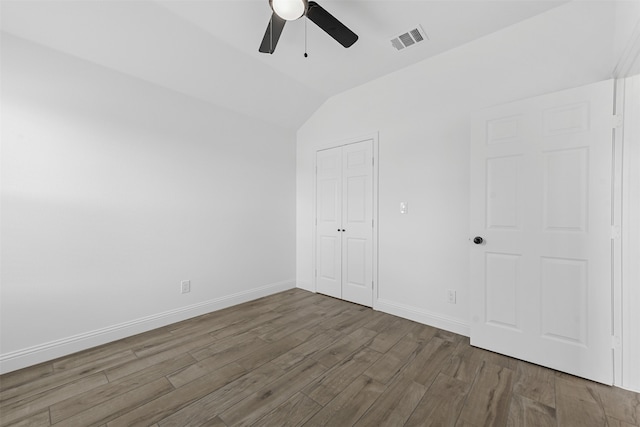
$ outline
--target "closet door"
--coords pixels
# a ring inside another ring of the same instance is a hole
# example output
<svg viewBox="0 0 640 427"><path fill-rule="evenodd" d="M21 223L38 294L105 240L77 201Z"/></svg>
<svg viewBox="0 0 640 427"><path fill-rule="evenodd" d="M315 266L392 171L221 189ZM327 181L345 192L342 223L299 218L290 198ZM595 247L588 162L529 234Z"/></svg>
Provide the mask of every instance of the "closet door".
<svg viewBox="0 0 640 427"><path fill-rule="evenodd" d="M372 306L373 296L373 253L372 249L373 225L373 199L372 178L373 174L372 153L372 140L343 146L342 215L342 278L342 299L367 306Z"/></svg>
<svg viewBox="0 0 640 427"><path fill-rule="evenodd" d="M342 245L341 241L342 231L342 147L317 152L316 163L317 167L316 188L316 288L317 292L338 298L342 298Z"/></svg>
<svg viewBox="0 0 640 427"><path fill-rule="evenodd" d="M317 292L372 307L373 297L373 142L369 140L317 152L316 203L316 288Z"/></svg>

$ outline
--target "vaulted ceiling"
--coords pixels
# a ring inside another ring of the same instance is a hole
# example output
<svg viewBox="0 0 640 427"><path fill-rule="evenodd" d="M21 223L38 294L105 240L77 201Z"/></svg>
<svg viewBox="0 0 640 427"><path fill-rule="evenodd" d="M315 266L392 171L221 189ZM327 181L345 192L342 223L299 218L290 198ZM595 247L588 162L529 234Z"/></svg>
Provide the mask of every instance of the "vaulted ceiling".
<svg viewBox="0 0 640 427"><path fill-rule="evenodd" d="M79 1L59 0L2 0L1 5L1 29L6 32L115 70L285 128L296 129L329 97L559 6L567 1L522 0L498 1L476 0L318 0L320 4L357 34L360 38L351 48L345 49L312 23L306 22L307 59L303 55L305 48L305 19L288 22L275 52L271 55L257 52L271 13L268 0L98 0ZM398 52L391 46L390 39L419 25L425 30L429 40Z"/></svg>

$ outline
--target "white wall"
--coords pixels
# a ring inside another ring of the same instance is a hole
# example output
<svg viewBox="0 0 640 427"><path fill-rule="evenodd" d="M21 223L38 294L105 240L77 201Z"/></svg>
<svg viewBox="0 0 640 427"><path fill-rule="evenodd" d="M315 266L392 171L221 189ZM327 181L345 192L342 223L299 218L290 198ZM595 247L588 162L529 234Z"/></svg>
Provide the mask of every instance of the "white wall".
<svg viewBox="0 0 640 427"><path fill-rule="evenodd" d="M2 270L0 362L2 371L6 371L294 286L295 250L295 134L162 88L5 34L2 40ZM191 294L180 295L178 286L183 279L191 279Z"/></svg>
<svg viewBox="0 0 640 427"><path fill-rule="evenodd" d="M469 225L469 116L472 111L489 106L610 78L614 66L613 40L614 6L607 2L572 2L566 5L331 98L298 130L297 173L297 282L300 287L313 290L312 259L314 150L323 143L379 131L379 271L377 308L457 332L468 333ZM446 303L446 289L456 289L458 298L456 305ZM409 215L400 215L399 201L409 202Z"/></svg>
<svg viewBox="0 0 640 427"><path fill-rule="evenodd" d="M614 72L615 77L621 77L628 76L640 73L640 61L638 57L640 54L640 1L634 0L620 0L616 2L616 8L614 36L614 54L616 61L616 66Z"/></svg>

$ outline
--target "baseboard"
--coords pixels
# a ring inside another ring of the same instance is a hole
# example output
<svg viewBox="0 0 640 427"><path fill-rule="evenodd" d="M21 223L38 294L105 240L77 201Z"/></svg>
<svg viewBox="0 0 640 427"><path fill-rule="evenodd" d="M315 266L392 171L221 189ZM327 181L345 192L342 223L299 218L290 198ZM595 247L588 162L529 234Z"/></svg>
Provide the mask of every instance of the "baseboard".
<svg viewBox="0 0 640 427"><path fill-rule="evenodd" d="M374 309L390 314L401 317L424 324L451 332L466 336L470 336L470 328L469 324L458 319L452 318L407 305L382 299L378 299L374 304Z"/></svg>
<svg viewBox="0 0 640 427"><path fill-rule="evenodd" d="M316 293L315 292L315 289L313 285L313 284L306 282L298 280L296 286L297 288L312 292Z"/></svg>
<svg viewBox="0 0 640 427"><path fill-rule="evenodd" d="M290 289L295 288L296 284L294 280L290 280L271 284L187 306L84 333L0 355L0 374L6 373L44 362L104 344L198 316Z"/></svg>

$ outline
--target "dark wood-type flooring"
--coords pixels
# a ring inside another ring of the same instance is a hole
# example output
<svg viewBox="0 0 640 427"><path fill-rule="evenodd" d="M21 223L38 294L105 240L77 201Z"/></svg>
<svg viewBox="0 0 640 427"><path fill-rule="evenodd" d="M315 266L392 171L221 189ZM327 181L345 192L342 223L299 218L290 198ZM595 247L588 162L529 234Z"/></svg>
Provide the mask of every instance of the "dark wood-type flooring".
<svg viewBox="0 0 640 427"><path fill-rule="evenodd" d="M469 346L468 338L332 298L294 289L1 376L0 381L0 425L5 426L233 426L525 426L598 426L621 427L640 426L640 395L595 383Z"/></svg>

